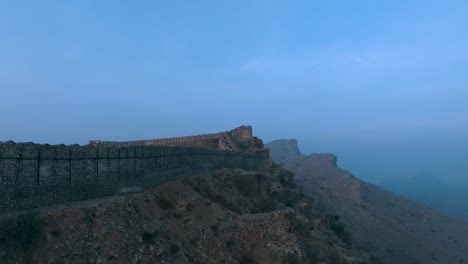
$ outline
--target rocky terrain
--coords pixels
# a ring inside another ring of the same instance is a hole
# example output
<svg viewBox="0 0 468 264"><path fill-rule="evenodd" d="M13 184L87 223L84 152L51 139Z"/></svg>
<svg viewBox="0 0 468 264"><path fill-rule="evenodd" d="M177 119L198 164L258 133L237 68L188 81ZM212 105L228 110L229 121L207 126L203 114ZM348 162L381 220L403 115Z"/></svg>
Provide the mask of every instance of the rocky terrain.
<svg viewBox="0 0 468 264"><path fill-rule="evenodd" d="M301 153L298 147L298 141L295 139L286 139L282 140L278 140L268 143L267 146L270 150L270 158L274 161L279 163L302 157L305 157Z"/></svg>
<svg viewBox="0 0 468 264"><path fill-rule="evenodd" d="M352 263L375 263L368 254L355 249L349 239L349 235L336 215L325 213L317 208L310 198L306 197L295 186L291 173L276 165L264 171L246 171L238 169L225 169L197 174L179 181L172 181L139 193L126 194L0 216L0 263L46 263L50 264L75 263L263 263L327 263L331 264Z"/></svg>
<svg viewBox="0 0 468 264"><path fill-rule="evenodd" d="M337 167L337 157L331 154L315 154L307 156L291 150L298 149L296 140L279 140L265 145L270 148L272 158L278 163L291 170L296 174L295 182L302 187L305 194L311 197L325 210L329 210L329 214L336 214L350 233L352 242L373 255L377 263L392 264L426 264L430 263L453 264L468 263L468 223L418 203L413 202L379 187L360 180L347 171Z"/></svg>

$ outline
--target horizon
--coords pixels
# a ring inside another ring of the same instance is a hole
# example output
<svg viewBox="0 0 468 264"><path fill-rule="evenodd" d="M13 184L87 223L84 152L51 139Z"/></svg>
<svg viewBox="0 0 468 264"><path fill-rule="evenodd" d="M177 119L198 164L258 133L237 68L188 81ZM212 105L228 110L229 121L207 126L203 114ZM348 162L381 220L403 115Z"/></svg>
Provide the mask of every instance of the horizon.
<svg viewBox="0 0 468 264"><path fill-rule="evenodd" d="M1 121L0 141L30 142L56 144L87 144L89 140L97 139L118 141L183 136L225 131L243 124L252 124L255 135L267 142L283 138L296 138L303 153L330 152L338 156L339 164L358 177L374 183L392 178L406 178L427 172L449 183L468 185L468 85L466 73L468 66L468 33L464 27L468 22L468 3L460 0L448 1L400 1L384 2L368 1L329 1L320 3L269 1L240 1L233 3L210 1L195 3L144 1L137 3L124 3L83 1L78 3L49 1L0 2L0 103Z"/></svg>

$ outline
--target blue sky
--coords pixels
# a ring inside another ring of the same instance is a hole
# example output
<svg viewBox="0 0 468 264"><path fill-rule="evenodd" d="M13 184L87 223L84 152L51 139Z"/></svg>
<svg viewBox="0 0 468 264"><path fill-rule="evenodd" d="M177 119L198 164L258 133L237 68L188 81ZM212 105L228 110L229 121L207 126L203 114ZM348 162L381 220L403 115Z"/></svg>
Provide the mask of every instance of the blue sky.
<svg viewBox="0 0 468 264"><path fill-rule="evenodd" d="M225 130L243 124L252 124L257 135L267 141L279 138L298 138L304 152L334 152L339 156L340 164L365 179L376 182L382 178L405 177L426 171L451 181L468 182L468 29L468 3L464 1L203 1L0 1L0 140L85 144L90 139L120 140L163 137Z"/></svg>

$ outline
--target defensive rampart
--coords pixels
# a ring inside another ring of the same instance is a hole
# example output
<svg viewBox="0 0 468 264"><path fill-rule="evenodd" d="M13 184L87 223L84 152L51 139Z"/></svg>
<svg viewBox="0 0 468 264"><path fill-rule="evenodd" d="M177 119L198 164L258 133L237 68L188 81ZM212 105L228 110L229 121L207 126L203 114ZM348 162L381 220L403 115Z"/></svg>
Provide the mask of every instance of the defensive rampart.
<svg viewBox="0 0 468 264"><path fill-rule="evenodd" d="M213 149L186 147L145 146L129 146L123 147L101 146L57 145L53 146L28 143L17 144L12 142L0 143L0 213L8 212L94 198L121 193L127 190L139 190L146 187L156 185L166 181L177 179L197 170L216 167L232 167L248 169L255 169L262 165L264 161L259 155Z"/></svg>
<svg viewBox="0 0 468 264"><path fill-rule="evenodd" d="M89 142L89 145L94 146L122 146L126 147L133 146L188 146L215 149L228 149L223 142L227 141L231 142L230 146L231 150L237 150L235 145L232 142L231 138L235 138L241 140L251 138L253 137L252 126L240 126L229 131L209 134L196 135L190 136L157 139L141 140L120 142L118 141L113 141L93 140Z"/></svg>

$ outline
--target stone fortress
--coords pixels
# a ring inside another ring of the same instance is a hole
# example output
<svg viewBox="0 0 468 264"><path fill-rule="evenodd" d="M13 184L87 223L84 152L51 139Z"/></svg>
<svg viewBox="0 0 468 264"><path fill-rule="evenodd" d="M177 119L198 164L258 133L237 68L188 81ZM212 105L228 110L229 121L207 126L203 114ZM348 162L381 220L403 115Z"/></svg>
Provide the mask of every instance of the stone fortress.
<svg viewBox="0 0 468 264"><path fill-rule="evenodd" d="M168 181L178 179L199 171L223 167L254 169L264 166L269 162L269 151L263 147L262 141L252 135L252 126L242 126L232 130L219 133L182 137L122 142L93 140L87 145L53 145L28 143L0 142L0 213L4 213L101 197L131 191L136 191Z"/></svg>

